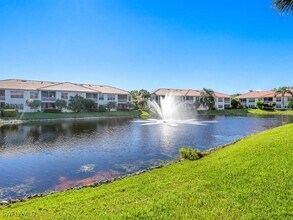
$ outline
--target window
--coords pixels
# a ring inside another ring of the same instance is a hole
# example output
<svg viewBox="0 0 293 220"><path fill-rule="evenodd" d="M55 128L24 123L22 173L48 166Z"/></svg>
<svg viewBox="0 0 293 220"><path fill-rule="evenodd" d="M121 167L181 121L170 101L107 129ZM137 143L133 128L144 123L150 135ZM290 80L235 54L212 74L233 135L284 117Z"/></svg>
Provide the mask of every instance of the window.
<svg viewBox="0 0 293 220"><path fill-rule="evenodd" d="M281 97L277 97L276 100L276 102L281 102Z"/></svg>
<svg viewBox="0 0 293 220"><path fill-rule="evenodd" d="M95 99L96 100L98 96L98 94L92 93L86 93L86 98L89 99Z"/></svg>
<svg viewBox="0 0 293 220"><path fill-rule="evenodd" d="M265 98L263 99L265 103L266 102L272 102L273 100L273 98L271 97L269 98ZM261 100L260 98L259 100Z"/></svg>
<svg viewBox="0 0 293 220"><path fill-rule="evenodd" d="M224 98L224 102L226 103L230 103L230 98Z"/></svg>
<svg viewBox="0 0 293 220"><path fill-rule="evenodd" d="M118 95L118 102L127 102L127 95Z"/></svg>
<svg viewBox="0 0 293 220"><path fill-rule="evenodd" d="M108 100L111 101L115 101L115 95L111 94L108 94Z"/></svg>
<svg viewBox="0 0 293 220"><path fill-rule="evenodd" d="M218 108L221 109L223 108L223 105L218 105Z"/></svg>
<svg viewBox="0 0 293 220"><path fill-rule="evenodd" d="M56 93L57 92L47 91L42 91L41 95L42 97L42 101L55 101Z"/></svg>
<svg viewBox="0 0 293 220"><path fill-rule="evenodd" d="M223 102L223 98L218 98L218 102Z"/></svg>
<svg viewBox="0 0 293 220"><path fill-rule="evenodd" d="M38 99L38 92L34 91L30 92L30 99Z"/></svg>
<svg viewBox="0 0 293 220"><path fill-rule="evenodd" d="M249 102L253 102L254 104L255 100L254 98L250 98L249 101Z"/></svg>
<svg viewBox="0 0 293 220"><path fill-rule="evenodd" d="M24 109L24 105L22 104L10 104L9 107L13 109L19 110L23 110Z"/></svg>
<svg viewBox="0 0 293 220"><path fill-rule="evenodd" d="M24 92L22 91L11 91L11 98L14 99L23 99L24 97Z"/></svg>
<svg viewBox="0 0 293 220"><path fill-rule="evenodd" d="M104 94L99 94L99 100L104 100Z"/></svg>
<svg viewBox="0 0 293 220"><path fill-rule="evenodd" d="M67 101L68 97L68 93L61 93L61 99L66 99Z"/></svg>
<svg viewBox="0 0 293 220"><path fill-rule="evenodd" d="M245 98L241 99L240 98L240 102L244 102L245 104L246 100Z"/></svg>
<svg viewBox="0 0 293 220"><path fill-rule="evenodd" d="M186 96L186 100L189 101L193 101L193 97L191 96Z"/></svg>
<svg viewBox="0 0 293 220"><path fill-rule="evenodd" d="M0 100L5 100L5 90L0 90Z"/></svg>

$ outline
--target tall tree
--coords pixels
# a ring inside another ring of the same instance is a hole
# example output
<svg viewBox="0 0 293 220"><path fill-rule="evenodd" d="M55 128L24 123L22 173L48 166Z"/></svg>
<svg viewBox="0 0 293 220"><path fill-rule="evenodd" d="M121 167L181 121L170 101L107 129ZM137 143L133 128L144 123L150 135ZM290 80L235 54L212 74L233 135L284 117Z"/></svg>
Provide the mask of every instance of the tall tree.
<svg viewBox="0 0 293 220"><path fill-rule="evenodd" d="M211 89L203 88L203 89L200 94L200 102L204 107L208 107L208 109L212 109L214 107L215 103L215 95L213 90Z"/></svg>
<svg viewBox="0 0 293 220"><path fill-rule="evenodd" d="M273 2L273 6L281 13L289 13L293 14L293 0L274 0Z"/></svg>
<svg viewBox="0 0 293 220"><path fill-rule="evenodd" d="M284 98L286 93L291 94L293 97L293 93L291 89L289 88L291 87L279 87L279 88L275 90L274 98L275 97L277 97L277 95L281 94L282 98L282 108L283 110L285 106L284 105Z"/></svg>
<svg viewBox="0 0 293 220"><path fill-rule="evenodd" d="M71 97L73 96L70 97L68 106L70 110L75 111L73 112L78 112L85 111L84 100L84 98L83 97L79 95L74 95L76 96Z"/></svg>
<svg viewBox="0 0 293 220"><path fill-rule="evenodd" d="M147 90L143 89L142 89L140 90L139 91L139 96L141 96L141 98L145 99L149 99L151 95L150 94Z"/></svg>
<svg viewBox="0 0 293 220"><path fill-rule="evenodd" d="M140 109L146 110L147 105L147 101L151 96L151 95L147 90L143 89L139 90L139 91L137 90L133 90L130 92L132 96L132 99L136 109L142 108Z"/></svg>
<svg viewBox="0 0 293 220"><path fill-rule="evenodd" d="M55 102L55 106L56 104L57 109L61 110L66 108L67 107L67 103L66 100L61 99L57 99Z"/></svg>
<svg viewBox="0 0 293 220"><path fill-rule="evenodd" d="M41 105L41 101L39 100L28 99L26 102L29 107L34 110L40 109L39 108Z"/></svg>

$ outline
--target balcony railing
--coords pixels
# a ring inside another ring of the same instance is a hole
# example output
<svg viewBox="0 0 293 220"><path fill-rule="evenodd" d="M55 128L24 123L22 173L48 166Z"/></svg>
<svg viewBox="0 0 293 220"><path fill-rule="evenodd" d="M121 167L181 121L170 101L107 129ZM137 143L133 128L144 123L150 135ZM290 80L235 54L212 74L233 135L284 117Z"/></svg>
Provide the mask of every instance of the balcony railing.
<svg viewBox="0 0 293 220"><path fill-rule="evenodd" d="M127 102L127 99L118 99L118 102Z"/></svg>
<svg viewBox="0 0 293 220"><path fill-rule="evenodd" d="M56 101L56 97L42 97L42 101Z"/></svg>
<svg viewBox="0 0 293 220"><path fill-rule="evenodd" d="M5 100L5 96L0 96L0 100Z"/></svg>

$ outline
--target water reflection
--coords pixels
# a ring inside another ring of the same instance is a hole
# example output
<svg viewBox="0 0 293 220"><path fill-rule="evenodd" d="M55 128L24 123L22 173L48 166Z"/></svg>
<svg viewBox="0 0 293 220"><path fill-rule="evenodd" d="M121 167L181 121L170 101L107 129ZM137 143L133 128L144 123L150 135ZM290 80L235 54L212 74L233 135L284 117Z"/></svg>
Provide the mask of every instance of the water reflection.
<svg viewBox="0 0 293 220"><path fill-rule="evenodd" d="M204 150L233 141L241 137L289 122L293 122L293 117L238 117L216 116L202 116L197 119L199 124L205 124L201 126L190 124L184 124L175 127L162 124L155 124L143 127L140 122L134 122L129 119L96 120L36 123L0 127L0 199L22 197L28 194L43 192L91 183L96 180L101 180L143 169L167 160L172 160L178 157L178 149L182 147L194 147Z"/></svg>

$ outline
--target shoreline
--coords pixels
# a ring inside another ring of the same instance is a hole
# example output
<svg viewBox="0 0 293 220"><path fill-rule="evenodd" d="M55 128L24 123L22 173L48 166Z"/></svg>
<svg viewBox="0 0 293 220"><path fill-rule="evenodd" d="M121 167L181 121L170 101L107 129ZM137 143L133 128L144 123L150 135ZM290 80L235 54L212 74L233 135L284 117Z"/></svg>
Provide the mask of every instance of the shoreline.
<svg viewBox="0 0 293 220"><path fill-rule="evenodd" d="M49 119L51 118L45 119L32 119L24 120L16 119L0 120L0 127L4 125L16 125L28 123L38 122L42 122L61 121L72 121L85 120L89 120L93 119L98 120L106 119L125 118L137 118L137 116L96 116L98 117L93 116L91 117L75 117L61 118Z"/></svg>

